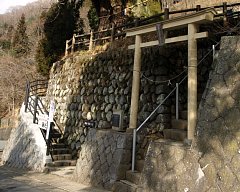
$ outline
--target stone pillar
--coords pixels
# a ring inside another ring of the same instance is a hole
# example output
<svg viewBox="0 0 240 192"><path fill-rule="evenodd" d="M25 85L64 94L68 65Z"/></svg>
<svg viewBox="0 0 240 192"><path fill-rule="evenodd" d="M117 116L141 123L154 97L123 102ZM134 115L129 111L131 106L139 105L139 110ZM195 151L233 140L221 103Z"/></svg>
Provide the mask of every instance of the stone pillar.
<svg viewBox="0 0 240 192"><path fill-rule="evenodd" d="M136 35L135 42L135 47L134 62L133 73L132 88L131 103L130 114L130 118L129 129L137 128L137 122L138 110L139 94L140 86L141 68L141 46L140 48L141 42L142 40L140 35Z"/></svg>
<svg viewBox="0 0 240 192"><path fill-rule="evenodd" d="M188 24L188 139L193 141L195 132L197 117L197 41L194 36L197 32L197 25L195 24Z"/></svg>

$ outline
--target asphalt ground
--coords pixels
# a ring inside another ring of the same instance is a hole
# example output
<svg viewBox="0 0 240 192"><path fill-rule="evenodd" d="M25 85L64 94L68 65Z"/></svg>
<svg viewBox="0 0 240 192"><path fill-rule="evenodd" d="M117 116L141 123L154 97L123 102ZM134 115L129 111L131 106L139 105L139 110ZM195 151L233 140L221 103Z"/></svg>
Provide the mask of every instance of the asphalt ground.
<svg viewBox="0 0 240 192"><path fill-rule="evenodd" d="M70 178L62 177L58 175L32 172L31 171L23 170L16 169L1 165L0 168L0 192L106 192L106 190L94 188L72 181Z"/></svg>

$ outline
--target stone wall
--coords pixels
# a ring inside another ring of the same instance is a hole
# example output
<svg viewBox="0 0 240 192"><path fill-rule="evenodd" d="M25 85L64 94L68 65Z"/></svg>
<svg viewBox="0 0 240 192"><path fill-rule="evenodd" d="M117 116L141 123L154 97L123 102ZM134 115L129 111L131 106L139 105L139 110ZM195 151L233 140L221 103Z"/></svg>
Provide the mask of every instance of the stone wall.
<svg viewBox="0 0 240 192"><path fill-rule="evenodd" d="M163 141L159 140L160 141L151 142L149 146L145 161L143 172L142 171L141 183L143 190L148 192L163 191L176 192L174 191L193 192L198 192L205 191L205 180L204 175L200 166L198 162L198 154L193 151L188 147L183 145L182 143L170 142Z"/></svg>
<svg viewBox="0 0 240 192"><path fill-rule="evenodd" d="M12 167L29 169L37 171L43 171L44 169L46 157L46 145L44 139L40 130L37 124L32 124L32 115L30 112L26 113L24 111L25 106L23 104L20 113L20 121L18 127L12 130L10 137L7 142L3 151L2 158L2 163Z"/></svg>
<svg viewBox="0 0 240 192"><path fill-rule="evenodd" d="M79 155L74 176L79 182L89 185L98 186L108 189L110 189L116 180L125 178L125 171L130 169L131 165L131 153L132 135L124 133L120 133L115 131L102 130L90 129L87 135L85 143L82 145L82 149Z"/></svg>
<svg viewBox="0 0 240 192"><path fill-rule="evenodd" d="M112 114L114 109L118 109L123 111L124 117L123 125L126 130L129 123L133 61L133 51L120 49L122 50L110 50L96 55L92 55L87 52L81 52L55 63L51 71L47 96L47 100L54 99L56 103L56 111L55 115L59 124L65 132L65 137L69 144L78 142L83 143L88 130L84 127L84 121L89 120L96 121L96 128L111 128ZM142 59L141 82L139 109L138 124L142 123L154 109L168 94L175 85L175 83L179 81L186 75L187 55L187 50L186 46L171 46L162 48L155 47L142 50ZM175 113L171 111L175 104L175 94L164 104L144 127L148 128L148 132L158 132L170 127L171 116ZM198 77L199 86L198 88L200 97L205 87L211 60L211 55L199 66ZM180 86L180 109L186 109L187 105L187 80ZM199 61L206 53L208 49L199 49L198 56ZM73 153L77 154L76 148L73 148Z"/></svg>
<svg viewBox="0 0 240 192"><path fill-rule="evenodd" d="M55 115L58 122L64 131L64 136L69 144L72 146L73 154L77 156L77 152L80 148L76 148L75 143L84 144L88 129L84 127L85 120L92 120L96 122L96 129L111 128L112 114L114 109L122 110L124 115L123 121L123 125L126 130L129 122L129 117L131 94L133 55L133 51L119 50L112 50L107 52L93 56L87 53L79 53L59 62L55 63L51 71L49 85L47 95L47 100L54 99L56 104L56 110ZM164 97L169 89L167 82L161 84L153 81L161 81L167 79L170 74L171 64L165 65L170 62L168 57L163 57L159 49L148 49L143 52L143 56L142 60L143 64L144 78L142 75L139 112L139 123L143 122L146 118ZM171 115L170 113L171 101L166 104L168 110L164 105L151 120L147 126L157 130L162 129L169 124Z"/></svg>
<svg viewBox="0 0 240 192"><path fill-rule="evenodd" d="M240 130L239 126L240 122L240 104L239 100L240 92L240 37L223 37L221 43L221 49L217 54L214 62L215 67L210 76L205 93L198 112L197 137L197 148L199 149L201 156L200 161L201 167L204 167L204 173L207 180L207 189L210 191L240 191Z"/></svg>

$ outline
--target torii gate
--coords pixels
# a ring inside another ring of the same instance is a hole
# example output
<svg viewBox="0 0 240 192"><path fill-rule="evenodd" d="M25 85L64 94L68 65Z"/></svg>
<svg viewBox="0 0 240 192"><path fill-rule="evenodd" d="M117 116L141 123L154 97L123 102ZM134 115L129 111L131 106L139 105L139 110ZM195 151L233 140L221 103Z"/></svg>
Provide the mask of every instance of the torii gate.
<svg viewBox="0 0 240 192"><path fill-rule="evenodd" d="M180 17L175 18L160 22L138 27L131 29L126 30L126 37L135 36L135 45L130 45L127 49L135 49L134 60L133 76L132 87L131 104L130 113L130 121L128 130L131 130L137 128L138 103L139 99L140 80L141 62L141 48L150 46L159 45L159 41L158 40L146 42L142 43L142 39L141 35L152 32L157 32L156 26L160 27L161 44L166 44L180 42L184 41L188 41L188 139L193 141L194 137L197 118L197 39L204 38L208 37L208 32L198 32L198 26L203 23L213 21L214 15L218 13L212 8L210 8L195 13ZM188 33L187 35L168 38L163 35L165 31L184 27L188 27Z"/></svg>

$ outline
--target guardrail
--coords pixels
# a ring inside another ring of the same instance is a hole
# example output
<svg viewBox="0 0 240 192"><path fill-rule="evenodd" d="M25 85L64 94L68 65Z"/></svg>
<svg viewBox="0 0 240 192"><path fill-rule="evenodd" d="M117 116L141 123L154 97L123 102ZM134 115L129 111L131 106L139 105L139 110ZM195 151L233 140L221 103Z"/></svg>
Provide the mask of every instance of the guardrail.
<svg viewBox="0 0 240 192"><path fill-rule="evenodd" d="M201 7L201 5L197 5L196 8L187 9L181 10L171 11L167 8L165 8L164 12L143 19L137 18L132 22L128 22L122 25L117 26L113 25L111 28L99 31L78 35L74 34L72 39L66 41L65 56L79 49L88 50L92 50L94 45L101 44L108 42L112 42L116 39L124 38L126 34L124 30L130 28L144 25L163 20L167 20L167 19L180 16L182 14L187 14L195 12L209 8L210 7ZM223 26L228 26L228 19L232 17L238 16L239 18L240 12L240 3L228 4L225 2L221 5L213 6L218 13L216 17L223 17Z"/></svg>

